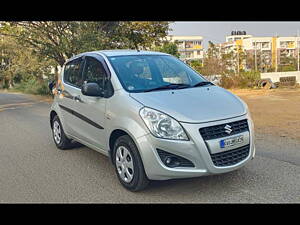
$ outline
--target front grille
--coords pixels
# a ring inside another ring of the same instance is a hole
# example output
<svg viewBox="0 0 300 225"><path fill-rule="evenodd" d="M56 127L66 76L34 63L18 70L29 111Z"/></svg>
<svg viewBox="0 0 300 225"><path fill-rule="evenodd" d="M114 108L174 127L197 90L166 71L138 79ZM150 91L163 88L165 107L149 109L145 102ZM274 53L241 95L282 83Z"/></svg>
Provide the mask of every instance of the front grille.
<svg viewBox="0 0 300 225"><path fill-rule="evenodd" d="M195 165L189 160L182 157L165 151L160 149L157 149L157 151L162 161L166 166L171 167L195 167ZM165 161L167 157L171 157L174 161L178 162L178 165L174 165L174 166L165 164Z"/></svg>
<svg viewBox="0 0 300 225"><path fill-rule="evenodd" d="M199 131L202 136L203 139L206 140L214 139L219 138L225 137L227 136L236 134L241 133L245 131L249 131L247 120L246 118L245 120L235 121L236 122L227 123L219 125L212 126L208 127L200 128ZM232 132L229 134L226 133L224 127L227 125L231 126Z"/></svg>
<svg viewBox="0 0 300 225"><path fill-rule="evenodd" d="M245 146L231 150L224 152L217 153L213 154L211 154L212 162L213 160L214 165L219 167L230 166L238 163L247 158L249 154L250 149L250 145L247 145Z"/></svg>

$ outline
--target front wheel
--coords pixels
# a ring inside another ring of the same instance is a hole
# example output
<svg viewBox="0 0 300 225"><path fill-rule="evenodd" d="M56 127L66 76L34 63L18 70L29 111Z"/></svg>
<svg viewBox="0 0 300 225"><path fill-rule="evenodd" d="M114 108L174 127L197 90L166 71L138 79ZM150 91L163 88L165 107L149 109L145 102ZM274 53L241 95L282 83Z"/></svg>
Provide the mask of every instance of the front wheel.
<svg viewBox="0 0 300 225"><path fill-rule="evenodd" d="M114 146L114 163L116 172L119 180L122 185L127 189L134 192L143 190L150 183L145 173L142 161L137 148L133 141L127 134L118 138Z"/></svg>

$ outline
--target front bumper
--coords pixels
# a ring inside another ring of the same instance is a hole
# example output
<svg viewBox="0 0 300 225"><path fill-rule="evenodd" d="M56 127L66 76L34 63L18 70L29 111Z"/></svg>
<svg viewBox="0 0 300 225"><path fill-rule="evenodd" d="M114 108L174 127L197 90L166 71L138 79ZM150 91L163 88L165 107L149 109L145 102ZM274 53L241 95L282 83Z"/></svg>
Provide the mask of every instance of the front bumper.
<svg viewBox="0 0 300 225"><path fill-rule="evenodd" d="M157 138L150 134L137 138L137 144L140 151L146 173L149 179L154 180L164 180L178 178L182 178L195 177L213 174L217 174L229 172L237 169L243 166L254 157L255 153L254 136L254 129L252 120L248 114L237 118L223 120L215 122L201 123L202 124L181 123L188 135L190 139L189 141L182 141L161 139ZM250 146L249 155L243 160L234 165L218 167L214 165L207 146L205 142L200 134L199 129L203 127L207 127L236 121L246 119L247 118L249 130L249 138ZM171 168L164 165L159 156L156 149L160 149L183 157L191 161L196 166L191 168L183 167Z"/></svg>

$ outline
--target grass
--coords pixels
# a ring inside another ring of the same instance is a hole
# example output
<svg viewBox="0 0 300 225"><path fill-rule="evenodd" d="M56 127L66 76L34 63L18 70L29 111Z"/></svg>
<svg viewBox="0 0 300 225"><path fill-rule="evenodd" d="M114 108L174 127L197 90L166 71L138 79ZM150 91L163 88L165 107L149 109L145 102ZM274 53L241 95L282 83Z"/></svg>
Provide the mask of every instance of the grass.
<svg viewBox="0 0 300 225"><path fill-rule="evenodd" d="M10 90L14 91L21 92L23 93L37 95L48 96L50 95L50 91L48 87L48 82L45 80L40 80L30 79L27 81L22 81L22 82L15 85L13 89Z"/></svg>

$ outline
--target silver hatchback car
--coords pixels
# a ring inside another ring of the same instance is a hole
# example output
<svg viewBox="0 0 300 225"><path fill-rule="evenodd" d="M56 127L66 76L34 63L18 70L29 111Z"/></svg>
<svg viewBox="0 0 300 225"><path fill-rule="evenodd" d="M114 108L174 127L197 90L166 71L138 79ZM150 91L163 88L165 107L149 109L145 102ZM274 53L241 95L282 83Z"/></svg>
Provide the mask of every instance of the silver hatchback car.
<svg viewBox="0 0 300 225"><path fill-rule="evenodd" d="M254 157L255 153L253 123L246 104L230 92L213 84L177 58L164 53L146 51L124 50L109 50L84 53L76 56L66 62L55 86L49 85L54 94L54 101L51 108L50 121L55 144L60 150L73 147L73 140L87 146L108 156L115 167L116 173L121 184L131 191L138 191L144 189L148 184L150 180L162 180L192 177L223 173L235 170L243 166Z"/></svg>

